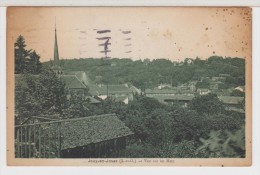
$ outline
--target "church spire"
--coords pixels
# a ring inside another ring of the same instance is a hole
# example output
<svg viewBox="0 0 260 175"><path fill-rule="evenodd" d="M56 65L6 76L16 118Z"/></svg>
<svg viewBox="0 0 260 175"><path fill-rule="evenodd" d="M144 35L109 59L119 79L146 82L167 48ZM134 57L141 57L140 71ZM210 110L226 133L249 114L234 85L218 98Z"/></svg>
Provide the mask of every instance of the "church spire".
<svg viewBox="0 0 260 175"><path fill-rule="evenodd" d="M54 51L54 67L57 68L59 67L59 59L58 44L57 39L56 24L56 16L55 19L55 36Z"/></svg>

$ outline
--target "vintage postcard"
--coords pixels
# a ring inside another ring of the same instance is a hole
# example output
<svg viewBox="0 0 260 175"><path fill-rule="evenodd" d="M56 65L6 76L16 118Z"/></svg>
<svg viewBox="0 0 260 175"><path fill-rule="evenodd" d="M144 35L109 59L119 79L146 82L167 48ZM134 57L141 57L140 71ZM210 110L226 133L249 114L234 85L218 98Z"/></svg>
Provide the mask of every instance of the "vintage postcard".
<svg viewBox="0 0 260 175"><path fill-rule="evenodd" d="M245 7L238 8L230 7L8 7L7 12L7 152L8 165L49 166L65 165L70 166L248 166L252 164L251 92L252 22L251 8Z"/></svg>

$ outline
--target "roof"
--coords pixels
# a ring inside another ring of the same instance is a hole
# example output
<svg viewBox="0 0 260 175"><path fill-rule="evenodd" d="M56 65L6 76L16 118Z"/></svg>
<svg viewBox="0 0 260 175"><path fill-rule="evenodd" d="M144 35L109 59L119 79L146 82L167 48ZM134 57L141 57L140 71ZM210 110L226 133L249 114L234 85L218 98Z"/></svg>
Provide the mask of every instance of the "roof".
<svg viewBox="0 0 260 175"><path fill-rule="evenodd" d="M89 100L89 103L93 104L97 104L102 103L100 101L90 96L88 96L87 95L86 100Z"/></svg>
<svg viewBox="0 0 260 175"><path fill-rule="evenodd" d="M74 119L68 119L61 123L61 132L63 137L62 141L62 150L72 148L89 145L90 144L94 143L98 143L104 141L115 139L117 138L129 136L134 134L122 121L118 119L118 117L114 114L105 114L107 115L102 115L86 117L82 118Z"/></svg>
<svg viewBox="0 0 260 175"><path fill-rule="evenodd" d="M85 90L86 86L75 76L77 75L62 75L61 78L65 83L67 88L68 87L70 89L82 89L84 88Z"/></svg>
<svg viewBox="0 0 260 175"><path fill-rule="evenodd" d="M115 101L118 102L124 102L124 100L125 100L129 97L127 96L123 95L125 96L121 96L115 97Z"/></svg>
<svg viewBox="0 0 260 175"><path fill-rule="evenodd" d="M160 102L164 103L168 101L191 101L194 97L194 95L178 95L180 94L172 96L156 95L152 97L155 98Z"/></svg>
<svg viewBox="0 0 260 175"><path fill-rule="evenodd" d="M211 90L204 88L203 88L198 88L197 91L202 92L207 92Z"/></svg>
<svg viewBox="0 0 260 175"><path fill-rule="evenodd" d="M146 89L145 92L147 94L173 94L177 93L177 90L173 89Z"/></svg>
<svg viewBox="0 0 260 175"><path fill-rule="evenodd" d="M132 90L130 88L123 85L109 85L105 86L102 86L97 88L98 94L101 95L106 95L107 93L107 87L108 89L108 93L111 94L128 94L132 92Z"/></svg>
<svg viewBox="0 0 260 175"><path fill-rule="evenodd" d="M238 90L243 89L241 90L245 91L245 86L239 86L234 89Z"/></svg>
<svg viewBox="0 0 260 175"><path fill-rule="evenodd" d="M244 99L244 97L229 96L219 96L220 101L221 101L226 104L240 104Z"/></svg>

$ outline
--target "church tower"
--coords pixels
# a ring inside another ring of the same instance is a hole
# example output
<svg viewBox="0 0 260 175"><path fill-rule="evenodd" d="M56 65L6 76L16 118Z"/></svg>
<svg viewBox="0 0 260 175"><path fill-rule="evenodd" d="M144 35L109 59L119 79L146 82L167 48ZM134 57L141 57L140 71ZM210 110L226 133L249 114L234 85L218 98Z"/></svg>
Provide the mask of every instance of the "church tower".
<svg viewBox="0 0 260 175"><path fill-rule="evenodd" d="M57 37L56 22L56 17L55 20L55 34L54 49L54 59L53 63L52 68L57 74L62 74L61 60L60 62L59 57L58 44Z"/></svg>
<svg viewBox="0 0 260 175"><path fill-rule="evenodd" d="M55 22L55 36L54 51L54 67L58 67L59 65L59 58L58 45L57 38L56 23L56 19Z"/></svg>

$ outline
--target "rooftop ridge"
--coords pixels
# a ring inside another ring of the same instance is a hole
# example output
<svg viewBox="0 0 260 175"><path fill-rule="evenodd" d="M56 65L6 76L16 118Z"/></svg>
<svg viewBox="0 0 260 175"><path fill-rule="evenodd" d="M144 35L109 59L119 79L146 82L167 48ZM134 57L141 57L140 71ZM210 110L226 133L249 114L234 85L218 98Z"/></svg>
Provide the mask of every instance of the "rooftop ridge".
<svg viewBox="0 0 260 175"><path fill-rule="evenodd" d="M106 114L96 115L84 117L76 118L74 118L59 120L47 122L36 123L32 124L21 125L17 125L14 127L29 126L37 125L46 124L50 124L64 122L69 122L83 120L95 118L99 118L111 116L116 116L116 117L118 116L114 113L110 113L112 114Z"/></svg>

